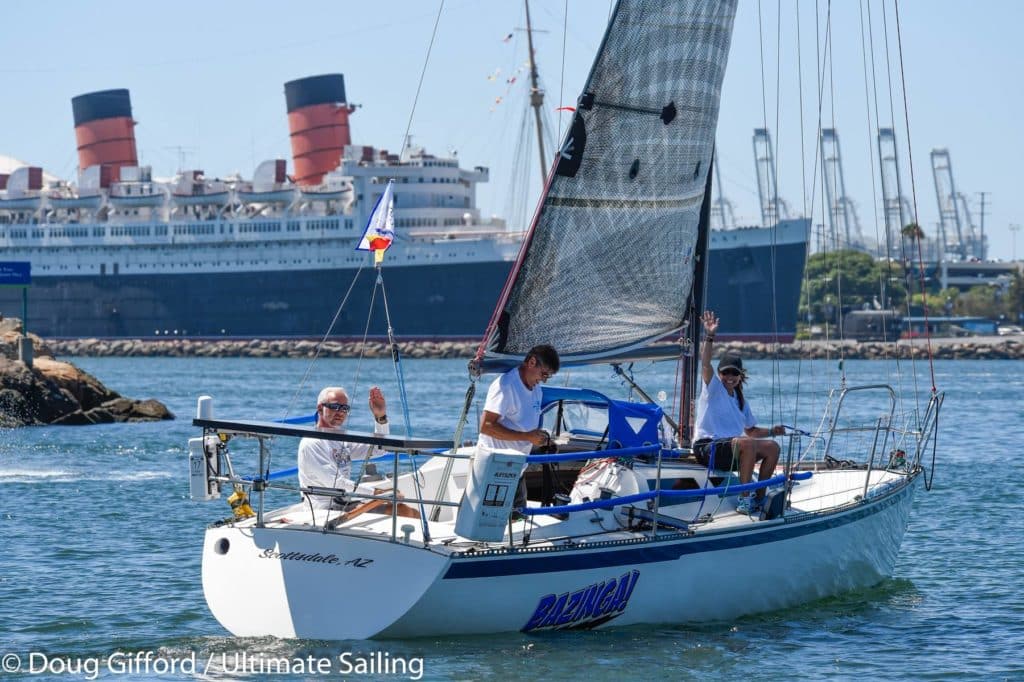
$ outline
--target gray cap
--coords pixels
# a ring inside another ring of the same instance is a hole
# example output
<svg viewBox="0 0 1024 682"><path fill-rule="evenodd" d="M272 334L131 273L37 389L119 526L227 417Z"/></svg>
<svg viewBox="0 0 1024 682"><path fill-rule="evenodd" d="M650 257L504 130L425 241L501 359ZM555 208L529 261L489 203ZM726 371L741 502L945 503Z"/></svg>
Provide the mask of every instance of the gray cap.
<svg viewBox="0 0 1024 682"><path fill-rule="evenodd" d="M721 372L722 370L731 368L743 373L744 371L741 357L736 352L726 352L720 358L718 366L718 371Z"/></svg>

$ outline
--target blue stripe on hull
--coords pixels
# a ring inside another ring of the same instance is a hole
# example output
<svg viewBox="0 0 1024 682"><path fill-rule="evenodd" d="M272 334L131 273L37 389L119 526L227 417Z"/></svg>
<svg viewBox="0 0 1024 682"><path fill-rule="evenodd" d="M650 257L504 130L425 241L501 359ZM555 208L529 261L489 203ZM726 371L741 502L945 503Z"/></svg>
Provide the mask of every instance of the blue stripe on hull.
<svg viewBox="0 0 1024 682"><path fill-rule="evenodd" d="M644 564L677 560L683 555L712 552L781 541L824 531L858 521L883 511L901 500L903 495L909 494L914 484L911 480L901 490L852 512L827 515L819 520L797 525L782 525L759 532L743 531L725 533L716 537L696 541L682 540L652 541L631 549L617 549L605 551L585 552L580 548L552 550L552 556L542 557L535 555L519 558L454 558L443 579L462 579L570 571Z"/></svg>

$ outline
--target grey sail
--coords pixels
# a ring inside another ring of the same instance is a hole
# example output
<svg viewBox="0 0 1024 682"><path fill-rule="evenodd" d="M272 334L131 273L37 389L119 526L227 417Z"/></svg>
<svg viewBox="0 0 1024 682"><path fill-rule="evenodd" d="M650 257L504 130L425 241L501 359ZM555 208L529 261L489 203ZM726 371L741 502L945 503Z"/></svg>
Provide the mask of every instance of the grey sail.
<svg viewBox="0 0 1024 682"><path fill-rule="evenodd" d="M736 6L735 0L710 1L620 0L614 11L546 189L545 196L489 326L484 345L483 366L495 366L525 354L534 344L551 343L567 362L600 362L680 329L694 279L694 259L701 210L712 156L721 92Z"/></svg>

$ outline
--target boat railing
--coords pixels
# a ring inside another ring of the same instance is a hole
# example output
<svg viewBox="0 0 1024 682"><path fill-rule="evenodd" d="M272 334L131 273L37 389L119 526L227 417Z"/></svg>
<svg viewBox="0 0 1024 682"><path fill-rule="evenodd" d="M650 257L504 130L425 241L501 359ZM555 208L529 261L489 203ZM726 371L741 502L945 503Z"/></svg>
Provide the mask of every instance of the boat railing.
<svg viewBox="0 0 1024 682"><path fill-rule="evenodd" d="M895 390L887 384L870 384L861 386L845 387L831 393L829 397L829 411L813 444L804 454L813 461L814 467L865 469L866 473L862 493L866 498L873 482L878 483L878 477L872 478L872 473L882 469L910 474L919 471L924 451L929 444L935 441L938 411L943 396L933 396L922 419L916 410L898 413L898 400Z"/></svg>
<svg viewBox="0 0 1024 682"><path fill-rule="evenodd" d="M460 508L461 502L445 498L441 492L431 499L422 495L422 486L416 486L417 495L401 495L399 480L403 459L411 460L411 475L421 476L415 465L416 456L426 456L469 460L471 456L452 447L453 442L324 430L309 426L275 422L229 421L197 418L192 422L203 429L202 445L204 462L203 485L223 486L249 492L238 499L248 506L249 497L255 497L256 511L241 514L235 509L237 519L255 516L255 527L266 527L266 494L273 490L296 492L311 498L340 499L348 503L378 501L390 506L391 542L399 541L399 511L402 504L418 506L423 541L429 544L431 536L426 506ZM289 484L280 480L297 474L295 468L271 472L270 442L277 436L307 437L356 443L370 443L387 449L387 453L371 458L376 462L391 460L391 479L372 492ZM778 475L769 479L742 484L686 490L661 489L660 480L654 489L633 495L597 499L576 504L539 507L524 506L514 510L528 517L539 515L561 515L600 509L608 509L643 502L656 505L660 500L732 495L809 478L813 473L804 471ZM670 455L659 443L641 446L581 452L529 455L526 464L543 464L613 458L627 461L642 457ZM255 440L258 448L258 473L252 477L236 473L227 444L234 438ZM324 530L333 530L347 519L344 510L340 516L325 515ZM402 531L406 541L412 528L403 526Z"/></svg>
<svg viewBox="0 0 1024 682"><path fill-rule="evenodd" d="M424 454L439 455L455 459L468 459L469 455L457 453L451 441L434 439L417 439L400 436L384 436L359 432L324 430L311 426L278 422L216 420L208 417L194 418L193 425L203 428L203 436L201 441L203 464L192 460L193 496L201 486L196 484L196 479L205 475L206 480L215 484L236 486L240 489L248 489L256 498L255 523L258 528L265 525L264 505L267 491L276 489L300 492L310 497L323 497L370 501L379 500L390 504L392 511L392 541L398 540L398 512L400 504L418 504L423 536L428 541L430 536L424 505L459 506L456 502L427 500L418 495L407 498L399 493L400 459L404 456L413 457ZM297 486L275 482L281 478L294 473L294 469L283 472L271 472L269 442L279 436L320 439L371 445L382 449L393 462L393 469L390 489L378 494L368 494L357 491ZM235 471L226 444L233 438L252 438L258 442L258 473L254 476L240 476ZM213 444L214 451L210 452L208 443ZM204 414L201 402L199 413Z"/></svg>

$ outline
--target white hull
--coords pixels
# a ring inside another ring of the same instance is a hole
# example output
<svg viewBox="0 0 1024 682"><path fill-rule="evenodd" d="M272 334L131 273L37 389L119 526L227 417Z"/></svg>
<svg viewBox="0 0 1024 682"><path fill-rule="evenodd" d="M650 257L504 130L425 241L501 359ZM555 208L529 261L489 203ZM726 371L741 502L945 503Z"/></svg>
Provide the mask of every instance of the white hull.
<svg viewBox="0 0 1024 682"><path fill-rule="evenodd" d="M688 533L661 533L656 540L647 532L623 530L591 544L531 546L529 551L509 551L508 543L469 553L434 542L426 550L415 535L412 543L390 542L391 517L380 517L376 534L277 527L271 519L265 528L221 526L207 530L203 564L203 584L209 606L222 625L235 635L341 639L466 634L717 620L786 607L874 584L891 575L908 519L917 476L896 478L875 497L829 511L798 513L800 495L793 494L794 512L785 519L755 522L728 509L713 522ZM850 474L824 471L797 489L809 500L818 499L836 484L829 478ZM227 554L216 552L218 542L230 541ZM337 558L329 564L308 555ZM293 552L306 558L276 558ZM614 512L606 511L603 520L613 522Z"/></svg>

